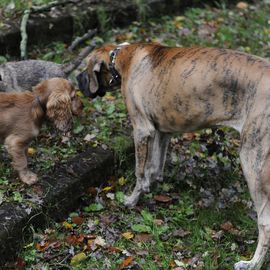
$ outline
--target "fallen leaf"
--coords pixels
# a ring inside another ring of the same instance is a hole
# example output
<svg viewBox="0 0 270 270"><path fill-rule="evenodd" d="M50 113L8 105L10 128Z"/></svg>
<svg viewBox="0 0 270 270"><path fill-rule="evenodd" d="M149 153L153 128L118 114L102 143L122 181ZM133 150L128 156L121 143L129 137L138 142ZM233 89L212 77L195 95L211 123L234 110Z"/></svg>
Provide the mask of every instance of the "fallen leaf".
<svg viewBox="0 0 270 270"><path fill-rule="evenodd" d="M128 231L129 232L122 233L122 236L126 239L131 239L135 236L134 235L132 232Z"/></svg>
<svg viewBox="0 0 270 270"><path fill-rule="evenodd" d="M37 243L36 245L36 249L41 252L45 252L49 247L49 242L44 242L42 241L41 243Z"/></svg>
<svg viewBox="0 0 270 270"><path fill-rule="evenodd" d="M154 219L153 221L155 225L160 226L164 224L164 221L160 219Z"/></svg>
<svg viewBox="0 0 270 270"><path fill-rule="evenodd" d="M248 8L248 4L245 2L239 2L236 6L237 8L242 9L247 9Z"/></svg>
<svg viewBox="0 0 270 270"><path fill-rule="evenodd" d="M155 201L160 202L167 203L172 201L172 198L168 197L170 196L162 195L155 195L154 198Z"/></svg>
<svg viewBox="0 0 270 270"><path fill-rule="evenodd" d="M179 267L186 267L186 263L183 262L178 260L174 260L175 264Z"/></svg>
<svg viewBox="0 0 270 270"><path fill-rule="evenodd" d="M131 263L134 259L134 257L132 256L127 257L124 261L123 259L123 261L118 267L118 268L116 269L121 270L125 268L131 264Z"/></svg>
<svg viewBox="0 0 270 270"><path fill-rule="evenodd" d="M73 228L72 224L71 224L66 221L63 222L63 227L67 229L72 229Z"/></svg>
<svg viewBox="0 0 270 270"><path fill-rule="evenodd" d="M118 180L119 185L123 186L124 185L127 183L127 179L122 176L122 178L121 176Z"/></svg>
<svg viewBox="0 0 270 270"><path fill-rule="evenodd" d="M84 220L85 219L79 216L74 216L76 217L72 217L72 222L75 224L79 225L83 224Z"/></svg>
<svg viewBox="0 0 270 270"><path fill-rule="evenodd" d="M80 252L82 253L79 253L72 257L70 264L73 266L80 263L81 262L87 258L86 254L84 252Z"/></svg>
<svg viewBox="0 0 270 270"><path fill-rule="evenodd" d="M136 234L135 238L134 240L138 242L142 242L144 243L151 242L152 240L152 235L146 233L142 233L140 234Z"/></svg>
<svg viewBox="0 0 270 270"><path fill-rule="evenodd" d="M27 151L27 152L29 156L33 156L36 152L37 151L33 148L29 147Z"/></svg>
<svg viewBox="0 0 270 270"><path fill-rule="evenodd" d="M102 189L102 190L106 192L110 191L113 187L112 186L108 186Z"/></svg>
<svg viewBox="0 0 270 270"><path fill-rule="evenodd" d="M94 187L89 187L87 191L91 194L94 195L98 194L97 193L97 189Z"/></svg>
<svg viewBox="0 0 270 270"><path fill-rule="evenodd" d="M111 246L107 248L107 251L110 253L119 253L123 251L120 249L121 248Z"/></svg>
<svg viewBox="0 0 270 270"><path fill-rule="evenodd" d="M226 222L220 225L220 228L225 231L231 231L233 228L233 224L229 221L227 222Z"/></svg>
<svg viewBox="0 0 270 270"><path fill-rule="evenodd" d="M101 237L99 236L97 236L97 237L94 241L95 244L99 246L104 247L106 244L105 240Z"/></svg>
<svg viewBox="0 0 270 270"><path fill-rule="evenodd" d="M25 265L26 265L26 262L20 257L18 257L16 261L15 268L15 270L23 270Z"/></svg>
<svg viewBox="0 0 270 270"><path fill-rule="evenodd" d="M81 245L79 244L83 243L85 237L86 236L82 234L78 235L80 236L72 235L66 237L66 241L71 245Z"/></svg>

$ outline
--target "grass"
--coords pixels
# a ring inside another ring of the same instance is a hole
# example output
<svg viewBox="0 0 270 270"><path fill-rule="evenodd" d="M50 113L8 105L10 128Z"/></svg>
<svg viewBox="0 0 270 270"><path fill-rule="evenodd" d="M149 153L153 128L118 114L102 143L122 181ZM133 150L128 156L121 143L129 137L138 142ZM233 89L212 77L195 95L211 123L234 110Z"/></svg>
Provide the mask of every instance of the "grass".
<svg viewBox="0 0 270 270"><path fill-rule="evenodd" d="M51 128L44 127L38 140L30 146L37 151L33 154L31 163L40 174L45 173L48 169L81 151L89 144L93 146L113 147L121 156L121 163L115 176L108 180L107 186L89 189L83 198L81 207L61 222L51 221L45 231L33 231L33 239L25 244L20 256L25 263L25 269L148 269L198 269L215 270L232 269L235 262L241 259L250 259L256 246L257 232L252 205L239 165L238 153L239 137L233 130L226 128L210 129L174 137L171 142L167 160L164 183L154 186L151 193L144 195L138 206L133 210L125 209L122 205L123 194L130 192L135 181L134 172L134 156L125 154L124 147L132 142L130 134L130 124L125 112L125 106L119 92L115 92L89 102L82 97L85 107L84 117L76 120L72 136L63 145L61 135L52 136ZM222 5L218 8L191 8L176 16L164 16L158 19L149 19L146 23L134 22L125 29L113 29L97 39L102 42L145 41L156 41L172 46L210 46L231 48L265 57L269 56L270 23L268 17L270 10L269 2L262 1L256 5L251 5L246 9L229 9ZM14 175L5 156L0 168L1 173L0 186L0 202L9 201L17 201L24 203L24 189L18 181L11 183L9 179ZM30 55L61 63L66 56L63 43L52 44L49 49L35 48Z"/></svg>

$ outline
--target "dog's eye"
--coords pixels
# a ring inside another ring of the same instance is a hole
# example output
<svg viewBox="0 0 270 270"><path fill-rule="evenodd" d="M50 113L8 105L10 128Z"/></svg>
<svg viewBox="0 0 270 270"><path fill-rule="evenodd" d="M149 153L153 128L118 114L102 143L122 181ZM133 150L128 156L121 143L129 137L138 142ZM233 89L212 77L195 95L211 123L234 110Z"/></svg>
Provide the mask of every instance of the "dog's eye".
<svg viewBox="0 0 270 270"><path fill-rule="evenodd" d="M0 81L2 81L2 77L0 73Z"/></svg>

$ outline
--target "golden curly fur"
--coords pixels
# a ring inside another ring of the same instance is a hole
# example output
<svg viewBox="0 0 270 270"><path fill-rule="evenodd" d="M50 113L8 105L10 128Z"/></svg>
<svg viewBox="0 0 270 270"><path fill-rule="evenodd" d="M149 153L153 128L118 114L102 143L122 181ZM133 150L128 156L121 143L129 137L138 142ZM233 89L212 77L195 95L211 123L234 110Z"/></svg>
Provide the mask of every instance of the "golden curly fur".
<svg viewBox="0 0 270 270"><path fill-rule="evenodd" d="M61 78L52 78L41 82L37 86L33 87L32 92L28 91L20 93L0 93L0 137L1 141L5 146L12 159L13 168L17 171L21 180L26 184L31 185L37 181L37 175L30 171L27 166L27 159L26 154L28 146L32 139L38 135L42 124L46 118L51 120L58 129L65 132L71 128L72 124L72 115L79 115L82 110L82 104L80 100L76 95L75 89L68 80Z"/></svg>

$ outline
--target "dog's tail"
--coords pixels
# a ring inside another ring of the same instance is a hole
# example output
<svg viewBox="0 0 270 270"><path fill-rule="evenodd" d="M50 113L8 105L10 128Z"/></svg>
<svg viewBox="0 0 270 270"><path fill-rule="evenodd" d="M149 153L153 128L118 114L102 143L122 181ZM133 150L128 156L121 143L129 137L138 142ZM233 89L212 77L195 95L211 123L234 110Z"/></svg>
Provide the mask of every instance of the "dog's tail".
<svg viewBox="0 0 270 270"><path fill-rule="evenodd" d="M63 65L63 71L66 75L66 76L70 75L70 73L78 67L86 56L88 56L91 51L96 47L96 45L93 41L92 44L83 49L76 58L75 58L70 62L66 64Z"/></svg>

